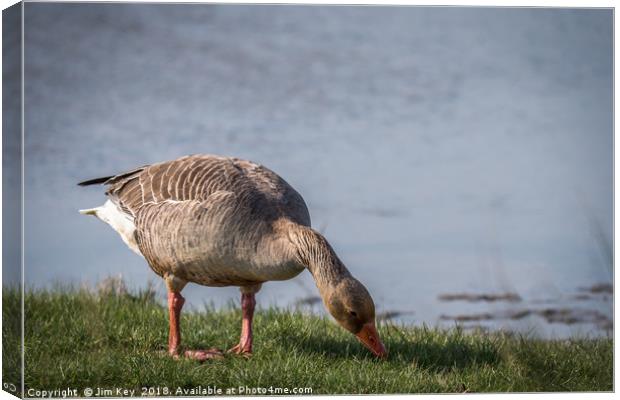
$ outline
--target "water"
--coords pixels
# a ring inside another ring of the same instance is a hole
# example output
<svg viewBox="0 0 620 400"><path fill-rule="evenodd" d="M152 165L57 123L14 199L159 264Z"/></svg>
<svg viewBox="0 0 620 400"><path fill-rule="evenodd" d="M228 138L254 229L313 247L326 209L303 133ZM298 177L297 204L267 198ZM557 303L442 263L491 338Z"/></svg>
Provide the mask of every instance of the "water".
<svg viewBox="0 0 620 400"><path fill-rule="evenodd" d="M454 325L440 316L548 307L597 310L612 319L612 301L596 294L592 300L575 302L573 296L593 284L611 282L612 198L612 12L607 10L195 5L59 4L27 3L25 14L26 280L30 286L46 286L55 282L94 283L107 276L121 274L132 287L143 287L149 279L157 280L144 261L125 247L116 233L99 221L79 215L76 210L96 206L104 201L101 187L78 188L75 182L193 153L230 155L260 162L279 173L305 197L315 228L322 230L353 274L368 286L380 311L405 311L397 322ZM605 334L593 324L551 324L536 316L517 320L482 321L485 326L526 331L545 337ZM259 304L290 306L298 299L318 294L308 272L291 281L266 284L258 297ZM184 292L192 307L238 301L237 288L207 288L190 284ZM471 303L438 301L439 294L516 292L524 300L519 303Z"/></svg>

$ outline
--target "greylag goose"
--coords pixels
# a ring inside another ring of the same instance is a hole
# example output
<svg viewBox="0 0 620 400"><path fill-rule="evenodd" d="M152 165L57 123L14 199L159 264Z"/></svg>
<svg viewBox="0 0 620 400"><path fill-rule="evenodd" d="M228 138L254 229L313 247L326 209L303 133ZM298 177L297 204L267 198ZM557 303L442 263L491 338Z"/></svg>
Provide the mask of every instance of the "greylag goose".
<svg viewBox="0 0 620 400"><path fill-rule="evenodd" d="M306 268L311 273L327 310L343 328L351 332L376 356L384 358L387 354L375 326L375 308L372 298L364 286L354 278L322 235L310 227L310 216L303 198L282 178L265 167L246 160L210 155L190 155L175 160L144 166L124 173L80 182L80 186L105 184L108 200L100 207L79 211L83 214L95 216L115 229L130 249L144 257L154 272L164 279L168 292L169 328L168 353L175 357L181 356L202 360L222 357L218 349L181 351L180 317L184 301L181 292L188 282L209 286L239 286L241 293L242 321L240 341L229 352L248 355L252 353L252 322L255 305L255 295L265 281L290 280Z"/></svg>

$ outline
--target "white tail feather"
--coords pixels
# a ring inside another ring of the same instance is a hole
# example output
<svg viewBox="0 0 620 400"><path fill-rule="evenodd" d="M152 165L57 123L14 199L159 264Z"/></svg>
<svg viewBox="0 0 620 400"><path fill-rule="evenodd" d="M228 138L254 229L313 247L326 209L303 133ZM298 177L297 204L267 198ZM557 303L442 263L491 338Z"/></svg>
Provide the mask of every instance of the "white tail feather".
<svg viewBox="0 0 620 400"><path fill-rule="evenodd" d="M86 215L93 215L104 222L110 225L113 229L119 233L124 242L128 245L131 250L142 256L137 244L134 236L135 226L133 222L133 218L125 213L115 204L112 201L108 200L102 206L90 209L79 210L80 213Z"/></svg>

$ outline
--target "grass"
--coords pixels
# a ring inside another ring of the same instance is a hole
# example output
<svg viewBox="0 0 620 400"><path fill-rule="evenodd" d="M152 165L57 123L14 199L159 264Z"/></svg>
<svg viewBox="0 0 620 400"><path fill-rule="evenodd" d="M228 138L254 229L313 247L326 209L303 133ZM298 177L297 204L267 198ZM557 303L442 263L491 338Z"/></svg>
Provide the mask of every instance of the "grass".
<svg viewBox="0 0 620 400"><path fill-rule="evenodd" d="M70 289L28 291L25 296L25 389L49 390L77 387L80 397L86 387L134 389L139 396L145 386L158 395L197 394L176 392L177 388L218 387L225 392L229 388L312 388L312 394L351 393L519 392L558 391L612 391L612 363L613 343L611 339L590 339L546 341L503 333L465 333L459 329L443 330L382 324L379 329L390 355L387 361L378 361L350 335L327 318L279 309L258 310L255 319L254 356L249 359L233 356L201 363L190 360L174 360L158 353L167 343L167 310L155 301L150 292L98 295L85 290ZM182 328L184 345L190 348L231 347L238 341L241 313L238 308L183 313ZM19 382L19 373L10 369L19 364L19 323L5 320L3 326L4 363L3 370L4 382ZM3 315L19 316L20 300L18 290L4 288L3 294Z"/></svg>

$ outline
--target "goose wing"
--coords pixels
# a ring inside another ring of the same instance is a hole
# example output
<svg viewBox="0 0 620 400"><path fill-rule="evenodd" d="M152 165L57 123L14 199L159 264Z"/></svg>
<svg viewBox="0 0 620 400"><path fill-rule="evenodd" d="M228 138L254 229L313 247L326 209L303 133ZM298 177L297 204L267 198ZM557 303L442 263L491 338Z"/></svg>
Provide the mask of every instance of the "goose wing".
<svg viewBox="0 0 620 400"><path fill-rule="evenodd" d="M82 185L102 183L108 186L106 193L122 212L133 219L145 205L158 204L164 202L204 201L217 192L235 193L237 201L242 202L256 213L263 216L284 215L301 224L310 226L310 217L304 200L286 181L270 170L252 162L239 159L212 155L190 155L175 160L144 166L118 175L85 181Z"/></svg>

